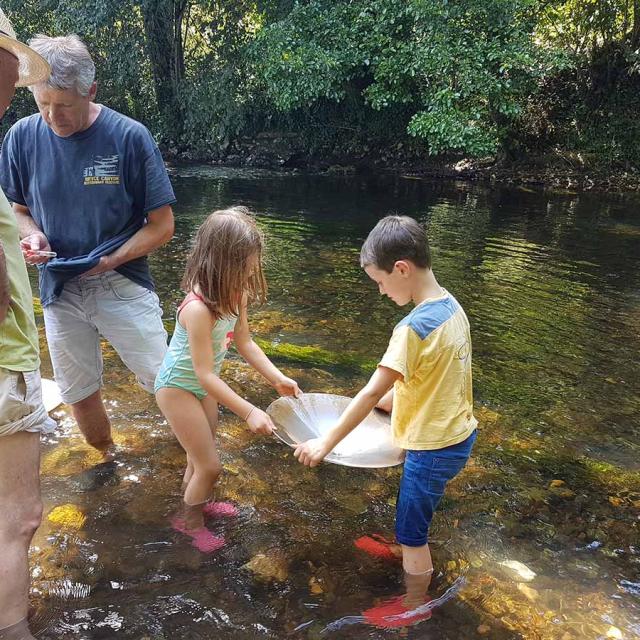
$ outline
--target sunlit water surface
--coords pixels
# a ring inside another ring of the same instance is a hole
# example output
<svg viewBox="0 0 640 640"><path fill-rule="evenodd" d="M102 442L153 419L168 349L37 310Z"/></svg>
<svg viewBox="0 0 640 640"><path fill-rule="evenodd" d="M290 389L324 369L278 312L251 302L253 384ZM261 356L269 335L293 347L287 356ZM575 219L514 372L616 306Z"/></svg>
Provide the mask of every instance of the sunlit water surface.
<svg viewBox="0 0 640 640"><path fill-rule="evenodd" d="M214 532L226 536L226 546L210 556L202 555L168 525L177 505L184 456L154 404L110 350L105 351L105 398L122 455L117 465L99 466L63 407L56 413L61 427L43 446L42 481L45 511L32 554L34 629L44 639L91 638L381 638L400 635L410 638L583 639L640 637L640 448L638 443L640 399L640 223L637 200L619 196L556 194L384 177L328 178L189 168L173 175L178 198L176 238L151 259L168 328L172 328L184 260L195 230L209 211L236 203L253 208L268 239L269 304L251 314L252 331L273 359L306 390L353 395L366 380L397 321L408 311L381 297L358 265L359 246L378 218L393 212L414 216L428 225L437 277L461 301L472 323L475 395L480 434L471 463L451 485L431 531L436 572L431 593L437 604L430 619L400 631L373 627L362 614L386 598L403 593L399 566L363 555L352 543L363 534L393 534L394 507L400 469L366 470L327 465L311 471L298 466L287 447L275 439L251 436L236 417L223 412L219 440L225 472L217 495L238 505L239 517L209 523ZM249 399L266 407L276 395L233 353L223 370L227 380ZM43 372L52 375L45 351Z"/></svg>

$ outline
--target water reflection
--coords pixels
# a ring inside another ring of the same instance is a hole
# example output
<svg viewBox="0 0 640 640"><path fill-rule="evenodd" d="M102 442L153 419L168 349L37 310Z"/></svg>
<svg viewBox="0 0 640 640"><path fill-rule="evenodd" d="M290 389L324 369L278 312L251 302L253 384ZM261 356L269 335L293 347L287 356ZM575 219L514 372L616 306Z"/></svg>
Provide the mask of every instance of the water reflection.
<svg viewBox="0 0 640 640"><path fill-rule="evenodd" d="M252 329L272 358L306 390L351 395L361 387L403 311L381 298L358 267L359 245L379 217L395 211L415 216L429 224L437 276L464 305L472 322L477 409L481 432L472 464L453 483L433 526L433 556L437 572L431 587L432 617L408 628L408 638L589 639L640 637L638 510L640 506L639 452L640 242L637 201L615 196L572 196L377 177L327 178L192 170L174 179L179 201L176 239L152 258L152 268L169 325L180 297L178 285L191 236L211 209L239 202L260 212L259 223L268 236L270 303L252 315ZM363 554L353 543L364 535L392 533L399 469L357 470L326 465L310 472L298 466L285 446L275 440L252 438L234 416L222 414L219 445L225 470L217 498L234 502L240 514L209 521L213 534L223 534L228 544L210 557L201 554L171 530L169 519L178 498L183 455L151 398L139 390L112 351L106 351L105 396L121 453L115 465L100 467L63 408L60 430L46 441L43 452L44 522L33 543L34 628L42 638L193 638L324 637L379 638L390 632L365 623L336 627L338 620L363 614L404 590L399 564ZM275 397L248 366L232 356L223 374L252 401L267 406Z"/></svg>
<svg viewBox="0 0 640 640"><path fill-rule="evenodd" d="M430 619L434 610L456 596L465 583L464 577L460 576L454 582L443 594L435 599L429 597L421 599L426 601L418 605L410 606L406 601L406 595L383 600L380 604L365 611L362 615L346 616L331 623L322 629L321 635L327 635L352 625L361 624L366 624L376 627L386 629L408 627ZM297 630L305 626L301 625Z"/></svg>

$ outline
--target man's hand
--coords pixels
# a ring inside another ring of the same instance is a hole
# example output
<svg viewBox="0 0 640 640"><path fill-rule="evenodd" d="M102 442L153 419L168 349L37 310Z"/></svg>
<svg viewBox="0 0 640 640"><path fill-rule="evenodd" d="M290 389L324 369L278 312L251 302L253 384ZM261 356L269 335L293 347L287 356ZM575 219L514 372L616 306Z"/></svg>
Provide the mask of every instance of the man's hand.
<svg viewBox="0 0 640 640"><path fill-rule="evenodd" d="M294 455L298 460L298 461L306 466L314 467L321 463L331 450L331 448L323 438L314 438L300 444L295 448Z"/></svg>
<svg viewBox="0 0 640 640"><path fill-rule="evenodd" d="M115 269L110 260L109 256L102 256L99 260L98 264L95 267L81 275L80 278L84 278L106 272Z"/></svg>
<svg viewBox="0 0 640 640"><path fill-rule="evenodd" d="M297 398L302 394L296 381L287 377L283 375L273 383L273 386L280 396L293 396Z"/></svg>
<svg viewBox="0 0 640 640"><path fill-rule="evenodd" d="M26 263L33 265L45 263L51 259L49 256L38 256L36 252L43 251L51 252L51 247L47 238L42 232L34 232L24 237L20 242L20 244Z"/></svg>

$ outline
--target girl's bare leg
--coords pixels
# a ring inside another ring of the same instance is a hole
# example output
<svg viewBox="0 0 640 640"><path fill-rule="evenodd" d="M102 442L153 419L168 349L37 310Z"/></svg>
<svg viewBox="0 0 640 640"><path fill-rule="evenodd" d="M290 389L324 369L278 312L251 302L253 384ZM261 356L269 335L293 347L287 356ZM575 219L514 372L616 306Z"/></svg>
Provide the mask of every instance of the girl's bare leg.
<svg viewBox="0 0 640 640"><path fill-rule="evenodd" d="M221 471L221 467L210 422L211 412L211 402L203 403L192 394L181 389L173 388L162 388L157 392L156 397L159 406L172 428L178 440L187 453L188 461L194 467L184 493L185 511L185 525L187 529L197 529L205 526L202 508L208 499Z"/></svg>
<svg viewBox="0 0 640 640"><path fill-rule="evenodd" d="M217 401L209 396L206 396L201 402L207 418L212 435L215 439L218 425L219 407Z"/></svg>
<svg viewBox="0 0 640 640"><path fill-rule="evenodd" d="M206 415L214 442L216 437L219 415L219 406L216 400L207 395L201 402ZM213 499L214 497L215 484L211 493L208 497L208 499ZM220 473L222 470L221 466Z"/></svg>
<svg viewBox="0 0 640 640"><path fill-rule="evenodd" d="M182 482L181 489L182 494L184 494L193 474L193 465L189 458L187 454L187 465L184 473Z"/></svg>
<svg viewBox="0 0 640 640"><path fill-rule="evenodd" d="M218 424L219 410L218 403L207 395L201 402L208 420L212 433L215 439ZM187 453L187 465L183 477L181 489L183 494L184 494L193 474L194 467Z"/></svg>

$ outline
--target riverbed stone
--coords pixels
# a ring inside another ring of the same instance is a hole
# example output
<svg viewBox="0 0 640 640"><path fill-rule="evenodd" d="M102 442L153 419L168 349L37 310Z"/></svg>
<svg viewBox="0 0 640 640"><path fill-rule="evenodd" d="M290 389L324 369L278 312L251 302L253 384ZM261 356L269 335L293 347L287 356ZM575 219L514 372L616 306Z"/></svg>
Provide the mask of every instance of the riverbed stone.
<svg viewBox="0 0 640 640"><path fill-rule="evenodd" d="M63 529L77 530L82 528L86 520L86 516L76 505L70 504L58 505L48 513L47 520L53 525Z"/></svg>
<svg viewBox="0 0 640 640"><path fill-rule="evenodd" d="M288 563L285 557L280 553L276 551L269 551L265 553L259 553L253 556L243 567L253 573L255 577L263 581L270 582L283 582L287 580L288 576Z"/></svg>

